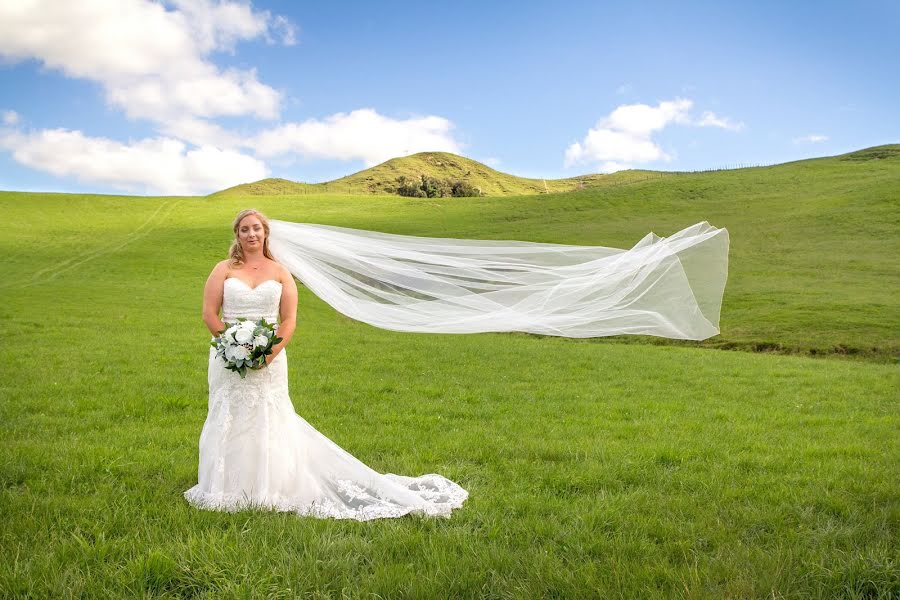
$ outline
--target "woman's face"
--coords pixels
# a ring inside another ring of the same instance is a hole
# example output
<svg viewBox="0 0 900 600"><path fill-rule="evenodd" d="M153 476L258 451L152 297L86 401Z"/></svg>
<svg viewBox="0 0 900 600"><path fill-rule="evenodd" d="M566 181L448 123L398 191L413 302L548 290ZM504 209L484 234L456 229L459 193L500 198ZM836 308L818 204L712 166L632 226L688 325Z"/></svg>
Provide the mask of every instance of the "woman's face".
<svg viewBox="0 0 900 600"><path fill-rule="evenodd" d="M253 252L263 248L263 243L265 239L265 230L260 220L257 215L248 215L241 220L238 226L238 238L242 247L245 252Z"/></svg>

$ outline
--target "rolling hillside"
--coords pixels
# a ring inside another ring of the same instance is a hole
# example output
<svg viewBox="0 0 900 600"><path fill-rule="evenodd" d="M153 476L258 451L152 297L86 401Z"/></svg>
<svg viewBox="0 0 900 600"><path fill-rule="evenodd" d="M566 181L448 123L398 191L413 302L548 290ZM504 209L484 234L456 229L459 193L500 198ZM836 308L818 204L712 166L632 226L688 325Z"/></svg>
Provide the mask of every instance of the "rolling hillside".
<svg viewBox="0 0 900 600"><path fill-rule="evenodd" d="M227 248L227 224L240 209L253 205L275 219L329 224L394 233L440 237L523 240L629 248L649 231L665 236L701 220L730 230L729 276L722 309L721 334L700 344L709 347L817 355L843 355L892 363L900 353L900 309L896 292L900 283L900 145L889 145L828 157L764 167L632 179L631 184L598 186L563 193L477 198L404 198L395 196L307 193L292 195L234 191L217 197L170 199L58 194L0 193L0 201L9 219L28 227L6 237L7 262L5 284L42 287L96 265L91 253L58 271L52 265L71 262L73 248L92 248L98 239L109 239L111 258L144 236L166 233L150 231L157 219L169 218L168 236L187 235L202 240L205 260L212 260ZM683 345L667 339L625 336L590 342ZM200 247L194 242L184 254L167 254L189 262ZM116 215L112 229L96 229ZM153 252L164 239L153 241Z"/></svg>
<svg viewBox="0 0 900 600"><path fill-rule="evenodd" d="M292 195L318 193L381 194L395 194L398 178L417 179L423 175L441 179L465 181L478 188L487 196L504 196L542 194L572 191L588 187L614 186L669 175L665 173L641 170L630 170L607 175L591 174L563 179L534 179L519 177L495 170L475 160L445 152L423 152L409 156L395 158L365 170L332 181L315 184L289 181L285 179L271 178L236 186L217 192L213 196L279 195Z"/></svg>

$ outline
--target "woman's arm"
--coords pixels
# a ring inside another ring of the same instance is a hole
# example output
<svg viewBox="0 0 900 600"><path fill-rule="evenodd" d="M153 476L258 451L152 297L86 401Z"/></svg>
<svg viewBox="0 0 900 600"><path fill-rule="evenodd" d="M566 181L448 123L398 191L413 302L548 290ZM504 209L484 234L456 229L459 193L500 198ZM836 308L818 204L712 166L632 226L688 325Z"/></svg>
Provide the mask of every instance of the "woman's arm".
<svg viewBox="0 0 900 600"><path fill-rule="evenodd" d="M296 311L298 300L298 294L296 284L294 278L286 268L282 266L281 276L279 280L282 284L282 292L280 306L280 323L277 332L278 337L283 338L282 341L275 345L271 354L266 356L266 361L268 365L288 343L293 335L296 327Z"/></svg>
<svg viewBox="0 0 900 600"><path fill-rule="evenodd" d="M223 285L228 269L228 260L219 263L214 267L207 280L204 288L203 299L203 319L211 333L215 336L219 335L226 327L225 323L219 318L219 312L222 306L223 298Z"/></svg>

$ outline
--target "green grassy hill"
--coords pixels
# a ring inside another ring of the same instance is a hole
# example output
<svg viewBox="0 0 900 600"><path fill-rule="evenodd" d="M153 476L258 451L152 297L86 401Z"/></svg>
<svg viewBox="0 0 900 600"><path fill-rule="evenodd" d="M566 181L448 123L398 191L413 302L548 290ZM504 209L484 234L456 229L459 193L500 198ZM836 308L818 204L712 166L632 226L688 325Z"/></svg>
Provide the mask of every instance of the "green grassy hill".
<svg viewBox="0 0 900 600"><path fill-rule="evenodd" d="M426 199L329 194L165 198L0 192L4 222L0 313L6 342L0 347L0 553L0 598L246 597L575 598L898 598L900 419L897 408L900 252L900 146L884 146L840 156L754 169L679 175L564 193L503 197ZM417 235L522 240L629 247L651 230L664 236L702 219L730 230L732 245L720 336L699 344L638 337L567 339L520 334L427 335L382 330L348 319L300 287L297 331L288 347L290 397L299 415L380 473L441 473L470 490L470 499L449 521L412 518L364 523L305 519L289 514L200 512L188 506L181 493L197 482L198 440L207 411L208 332L201 320L202 290L209 271L227 253L234 214L250 205L275 218Z"/></svg>
<svg viewBox="0 0 900 600"><path fill-rule="evenodd" d="M466 181L481 190L485 196L505 196L553 193L571 191L588 187L615 186L656 177L664 177L670 174L640 170L630 170L608 175L592 174L557 180L524 178L497 171L477 161L450 153L440 152L423 152L405 157L395 158L375 166L339 179L319 184L309 184L273 178L236 186L217 192L213 196L277 195L322 193L371 194L394 194L399 176L404 176L408 179L417 179L422 175L443 179Z"/></svg>

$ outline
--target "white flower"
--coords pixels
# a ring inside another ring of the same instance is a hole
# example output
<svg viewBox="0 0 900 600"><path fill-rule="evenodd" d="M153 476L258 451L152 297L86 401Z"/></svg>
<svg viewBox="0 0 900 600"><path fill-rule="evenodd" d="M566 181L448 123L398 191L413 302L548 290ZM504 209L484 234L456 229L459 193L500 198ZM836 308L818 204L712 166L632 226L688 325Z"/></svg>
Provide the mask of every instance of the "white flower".
<svg viewBox="0 0 900 600"><path fill-rule="evenodd" d="M240 344L250 343L253 338L253 330L242 327L237 331L235 335L235 340Z"/></svg>
<svg viewBox="0 0 900 600"><path fill-rule="evenodd" d="M234 360L241 360L249 358L250 352L246 347L241 345L242 346L234 346L233 352Z"/></svg>
<svg viewBox="0 0 900 600"><path fill-rule="evenodd" d="M264 335L257 335L253 340L254 347L265 347L268 343L268 338Z"/></svg>
<svg viewBox="0 0 900 600"><path fill-rule="evenodd" d="M230 361L232 361L235 359L234 354L235 346L227 346L225 349L225 358Z"/></svg>

